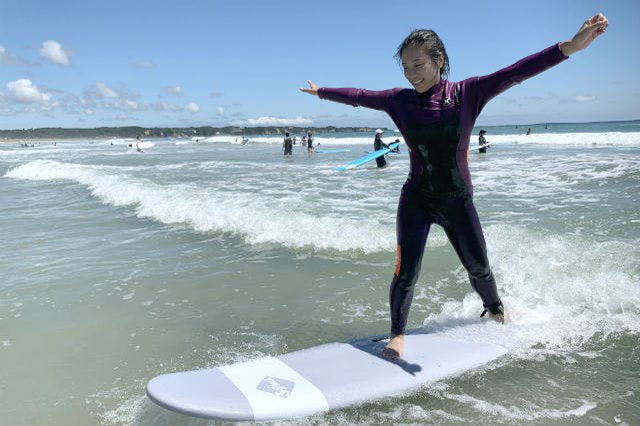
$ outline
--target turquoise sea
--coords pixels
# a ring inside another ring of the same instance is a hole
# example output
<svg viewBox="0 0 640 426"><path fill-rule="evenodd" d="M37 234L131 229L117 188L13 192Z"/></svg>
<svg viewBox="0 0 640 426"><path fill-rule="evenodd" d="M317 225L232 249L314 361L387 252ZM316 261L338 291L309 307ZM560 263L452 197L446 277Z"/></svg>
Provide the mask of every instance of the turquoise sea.
<svg viewBox="0 0 640 426"><path fill-rule="evenodd" d="M170 412L150 402L144 394L147 381L159 374L226 364L389 331L388 288L395 266L395 213L400 190L409 170L407 150L389 158L390 166L378 171L373 163L344 173L333 170L372 149L373 135L358 133L317 135L316 142L327 148L349 148L349 152L310 155L298 144L290 158L283 158L280 137L258 135L242 146L232 137L144 140L153 144L141 154L127 147L131 140L34 141L33 148L2 140L0 151L0 425L192 425L223 424ZM491 146L486 154L469 153L475 201L486 236L489 256L510 320L504 326L479 319L481 305L443 231L436 226L430 236L410 316L410 325L452 338L498 343L510 353L487 366L400 395L314 416L273 423L283 425L640 425L640 121L624 122L485 127ZM386 132L387 143L401 136Z"/></svg>

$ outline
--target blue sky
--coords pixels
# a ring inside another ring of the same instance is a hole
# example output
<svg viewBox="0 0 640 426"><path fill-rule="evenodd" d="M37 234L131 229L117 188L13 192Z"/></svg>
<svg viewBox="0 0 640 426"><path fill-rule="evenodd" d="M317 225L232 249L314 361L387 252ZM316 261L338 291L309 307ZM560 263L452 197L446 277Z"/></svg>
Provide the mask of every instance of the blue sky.
<svg viewBox="0 0 640 426"><path fill-rule="evenodd" d="M640 0L578 1L398 1L222 1L24 1L3 0L0 18L0 129L41 127L285 125L394 126L384 113L319 100L298 90L309 78L321 86L379 89L408 86L393 55L397 46L413 28L432 28L443 38L450 59L451 81L491 73L547 46L570 38L587 18L600 11L611 21L608 31L587 49L552 69L498 96L484 110L476 122L481 125L640 119L640 47Z"/></svg>

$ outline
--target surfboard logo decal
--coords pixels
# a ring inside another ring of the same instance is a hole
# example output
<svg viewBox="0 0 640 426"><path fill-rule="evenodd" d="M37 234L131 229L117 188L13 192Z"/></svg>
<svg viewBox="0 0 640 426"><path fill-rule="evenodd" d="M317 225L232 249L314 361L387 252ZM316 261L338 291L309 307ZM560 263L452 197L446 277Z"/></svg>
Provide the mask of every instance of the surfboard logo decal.
<svg viewBox="0 0 640 426"><path fill-rule="evenodd" d="M290 396L293 389L295 385L295 383L291 381L279 378L270 376L265 376L258 385L256 389L284 398L288 398Z"/></svg>

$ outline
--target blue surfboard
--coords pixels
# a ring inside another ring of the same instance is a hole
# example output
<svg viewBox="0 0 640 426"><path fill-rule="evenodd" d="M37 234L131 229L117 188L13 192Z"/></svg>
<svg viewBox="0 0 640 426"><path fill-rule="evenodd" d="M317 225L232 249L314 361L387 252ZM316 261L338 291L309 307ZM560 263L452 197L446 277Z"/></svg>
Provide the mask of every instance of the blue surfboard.
<svg viewBox="0 0 640 426"><path fill-rule="evenodd" d="M352 169L368 162L375 159L388 153L393 149L397 148L399 145L398 141L389 145L389 148L385 148L375 151L357 159L344 166L339 167L334 170L338 171L344 171Z"/></svg>
<svg viewBox="0 0 640 426"><path fill-rule="evenodd" d="M352 150L350 149L318 149L314 152L319 153L340 153L349 152Z"/></svg>

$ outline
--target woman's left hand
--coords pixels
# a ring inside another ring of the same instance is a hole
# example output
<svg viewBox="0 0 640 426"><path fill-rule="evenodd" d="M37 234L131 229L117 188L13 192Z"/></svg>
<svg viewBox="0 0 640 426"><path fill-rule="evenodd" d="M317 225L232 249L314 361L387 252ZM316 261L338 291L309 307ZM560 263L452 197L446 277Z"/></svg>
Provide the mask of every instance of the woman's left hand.
<svg viewBox="0 0 640 426"><path fill-rule="evenodd" d="M602 13L598 13L589 19L585 21L579 30L570 41L564 42L560 44L560 48L565 56L570 56L571 54L584 49L590 45L597 37L605 32L608 25L608 20Z"/></svg>
<svg viewBox="0 0 640 426"><path fill-rule="evenodd" d="M300 88L300 90L306 93L312 94L313 95L318 96L318 91L319 87L313 82L311 80L307 80L308 83L310 87L308 88Z"/></svg>

